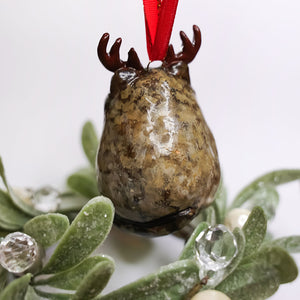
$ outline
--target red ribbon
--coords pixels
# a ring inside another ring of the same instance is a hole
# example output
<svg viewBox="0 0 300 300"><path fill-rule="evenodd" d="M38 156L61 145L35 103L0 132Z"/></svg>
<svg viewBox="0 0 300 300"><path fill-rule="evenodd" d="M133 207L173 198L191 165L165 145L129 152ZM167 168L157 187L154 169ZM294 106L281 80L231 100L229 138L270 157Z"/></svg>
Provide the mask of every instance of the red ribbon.
<svg viewBox="0 0 300 300"><path fill-rule="evenodd" d="M165 58L171 34L175 16L178 3L178 0L143 0L144 6L145 22L147 42L147 48L148 54L150 61L161 60L161 61Z"/></svg>

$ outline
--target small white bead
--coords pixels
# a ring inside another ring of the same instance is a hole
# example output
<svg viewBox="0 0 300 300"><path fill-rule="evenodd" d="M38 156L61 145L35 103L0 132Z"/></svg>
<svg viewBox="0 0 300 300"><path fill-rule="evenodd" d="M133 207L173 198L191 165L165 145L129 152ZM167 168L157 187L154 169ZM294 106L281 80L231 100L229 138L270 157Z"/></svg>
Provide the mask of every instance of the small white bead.
<svg viewBox="0 0 300 300"><path fill-rule="evenodd" d="M201 292L200 292L193 296L191 300L230 300L230 298L228 296L221 292L216 290L206 290Z"/></svg>
<svg viewBox="0 0 300 300"><path fill-rule="evenodd" d="M225 226L232 230L237 227L240 228L242 228L246 221L247 221L248 217L251 212L247 209L241 208L235 208L228 212L224 222Z"/></svg>

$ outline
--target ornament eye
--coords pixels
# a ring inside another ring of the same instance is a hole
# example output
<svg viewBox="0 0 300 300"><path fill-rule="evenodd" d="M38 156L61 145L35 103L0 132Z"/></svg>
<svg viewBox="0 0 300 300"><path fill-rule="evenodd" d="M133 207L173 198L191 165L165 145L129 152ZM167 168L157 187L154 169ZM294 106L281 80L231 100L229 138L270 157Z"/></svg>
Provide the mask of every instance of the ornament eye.
<svg viewBox="0 0 300 300"><path fill-rule="evenodd" d="M107 46L109 39L109 33L104 33L99 42L97 50L98 55L99 59L106 69L110 71L114 72L121 68L131 67L137 70L143 70L143 66L141 64L137 54L133 47L128 51L128 59L126 62L121 60L119 51L122 41L121 37L117 39L112 46L109 53L107 53Z"/></svg>

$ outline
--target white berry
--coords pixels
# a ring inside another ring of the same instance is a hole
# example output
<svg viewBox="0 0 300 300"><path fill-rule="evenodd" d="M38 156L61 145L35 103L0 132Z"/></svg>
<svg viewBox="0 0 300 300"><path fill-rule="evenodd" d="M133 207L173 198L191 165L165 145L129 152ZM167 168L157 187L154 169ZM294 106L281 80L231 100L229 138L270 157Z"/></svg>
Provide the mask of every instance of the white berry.
<svg viewBox="0 0 300 300"><path fill-rule="evenodd" d="M251 212L247 209L241 208L235 208L228 212L224 222L225 226L232 230L237 227L241 229L247 220L250 213Z"/></svg>
<svg viewBox="0 0 300 300"><path fill-rule="evenodd" d="M230 298L228 296L221 292L216 290L206 290L201 292L200 292L193 296L191 300L230 300Z"/></svg>

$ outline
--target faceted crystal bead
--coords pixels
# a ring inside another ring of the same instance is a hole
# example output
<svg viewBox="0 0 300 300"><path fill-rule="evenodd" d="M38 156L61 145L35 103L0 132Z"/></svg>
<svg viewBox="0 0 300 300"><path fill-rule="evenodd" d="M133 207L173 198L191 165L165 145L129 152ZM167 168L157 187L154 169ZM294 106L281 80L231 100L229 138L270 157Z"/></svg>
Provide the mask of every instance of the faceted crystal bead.
<svg viewBox="0 0 300 300"><path fill-rule="evenodd" d="M213 227L211 226L207 229L199 234L196 240L196 248L197 258L200 264L200 268L203 275L209 271L213 271L215 272L225 268L230 264L232 260L237 254L237 243L235 238L231 231L226 228L226 226L220 224Z"/></svg>
<svg viewBox="0 0 300 300"><path fill-rule="evenodd" d="M35 240L31 237L24 233L19 232L15 232L8 235L1 241L0 246L0 265L7 270L12 273L21 273L27 270L37 261L39 254L39 249L37 244Z"/></svg>
<svg viewBox="0 0 300 300"><path fill-rule="evenodd" d="M34 190L27 188L26 189L14 188L14 191L16 195L29 205L42 212L48 213L49 212L54 212L58 209L61 202L61 200L59 196L59 192L53 188L49 186L47 186L36 190Z"/></svg>

